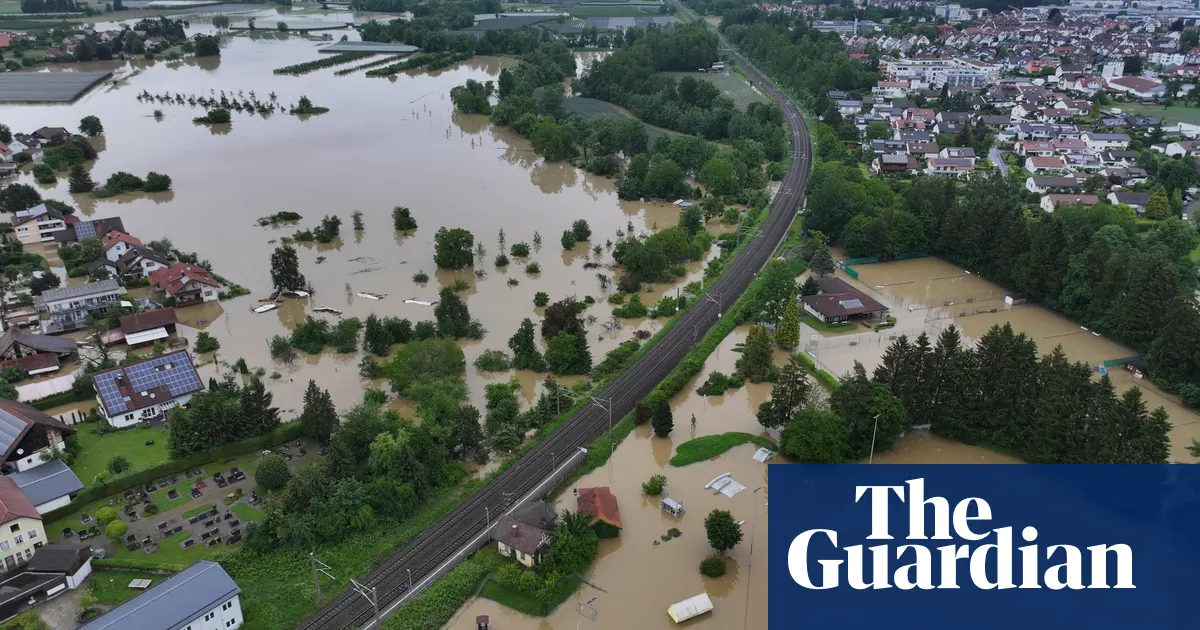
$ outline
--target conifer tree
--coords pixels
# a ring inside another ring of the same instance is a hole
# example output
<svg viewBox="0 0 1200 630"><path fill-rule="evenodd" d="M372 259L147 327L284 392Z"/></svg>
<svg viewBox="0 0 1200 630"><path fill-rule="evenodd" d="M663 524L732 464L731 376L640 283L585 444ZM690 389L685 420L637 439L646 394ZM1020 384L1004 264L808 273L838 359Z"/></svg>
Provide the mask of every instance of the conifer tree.
<svg viewBox="0 0 1200 630"><path fill-rule="evenodd" d="M783 315L776 330L776 342L781 348L790 349L797 347L800 341L800 310L796 297L793 293L784 309Z"/></svg>
<svg viewBox="0 0 1200 630"><path fill-rule="evenodd" d="M81 165L76 164L70 171L68 183L70 193L87 193L95 190L95 184L90 175Z"/></svg>
<svg viewBox="0 0 1200 630"><path fill-rule="evenodd" d="M664 438L669 436L673 428L673 415L668 401L664 399L660 401L654 409L651 422L653 430L656 436Z"/></svg>
<svg viewBox="0 0 1200 630"><path fill-rule="evenodd" d="M524 318L517 331L508 341L508 346L513 353L513 368L522 369L537 371L546 371L545 359L537 349L534 326L530 318Z"/></svg>
<svg viewBox="0 0 1200 630"><path fill-rule="evenodd" d="M773 353L770 336L763 326L755 324L750 327L745 343L740 346L741 357L736 362L737 373L747 380L756 383L768 380L773 367Z"/></svg>
<svg viewBox="0 0 1200 630"><path fill-rule="evenodd" d="M811 387L807 374L797 358L793 355L787 364L780 371L779 376L773 386L770 399L760 404L757 414L759 423L768 428L778 428L788 424L794 416L809 402Z"/></svg>
<svg viewBox="0 0 1200 630"><path fill-rule="evenodd" d="M328 391L319 388L314 380L310 380L303 398L303 409L299 419L306 435L322 443L327 443L334 429L339 421L332 399Z"/></svg>

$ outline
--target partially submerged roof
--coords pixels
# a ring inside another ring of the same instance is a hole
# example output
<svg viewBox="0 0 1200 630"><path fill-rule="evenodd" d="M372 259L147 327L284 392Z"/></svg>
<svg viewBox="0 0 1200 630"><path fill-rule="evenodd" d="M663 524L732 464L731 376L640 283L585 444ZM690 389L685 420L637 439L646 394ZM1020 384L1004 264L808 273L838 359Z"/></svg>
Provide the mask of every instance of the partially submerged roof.
<svg viewBox="0 0 1200 630"><path fill-rule="evenodd" d="M202 560L163 581L98 618L81 626L79 630L178 630L239 593L241 589L216 562Z"/></svg>
<svg viewBox="0 0 1200 630"><path fill-rule="evenodd" d="M577 510L581 513L592 515L591 523L598 521L603 521L622 529L622 524L617 500L608 487L580 488L577 500Z"/></svg>
<svg viewBox="0 0 1200 630"><path fill-rule="evenodd" d="M77 352L77 342L72 338L34 334L13 326L0 337L0 356L7 354L13 346L18 344L40 352L48 352L58 354L71 354Z"/></svg>
<svg viewBox="0 0 1200 630"><path fill-rule="evenodd" d="M172 399L199 391L204 387L189 354L182 350L128 364L93 374L93 382L108 416L113 416L167 402Z"/></svg>
<svg viewBox="0 0 1200 630"><path fill-rule="evenodd" d="M13 479L33 505L37 506L77 492L83 489L84 485L66 463L59 459L55 459L25 471L12 473L8 476Z"/></svg>
<svg viewBox="0 0 1200 630"><path fill-rule="evenodd" d="M72 428L52 417L26 404L12 400L0 399L0 449L6 459L10 456L27 432L37 425L41 425L54 428L64 433L75 432Z"/></svg>
<svg viewBox="0 0 1200 630"><path fill-rule="evenodd" d="M41 519L40 515L32 503L25 495L11 477L5 476L0 476L0 525L21 518Z"/></svg>
<svg viewBox="0 0 1200 630"><path fill-rule="evenodd" d="M178 324L177 314L173 308L163 308L125 316L120 318L120 329L125 335L129 335L148 330Z"/></svg>

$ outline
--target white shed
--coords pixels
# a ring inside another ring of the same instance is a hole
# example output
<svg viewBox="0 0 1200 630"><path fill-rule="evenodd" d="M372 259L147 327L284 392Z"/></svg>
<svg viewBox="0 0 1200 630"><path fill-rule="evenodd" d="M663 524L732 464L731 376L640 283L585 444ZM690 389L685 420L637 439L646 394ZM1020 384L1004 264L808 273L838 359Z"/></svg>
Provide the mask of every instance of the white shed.
<svg viewBox="0 0 1200 630"><path fill-rule="evenodd" d="M680 623L693 618L712 611L714 607L709 597L705 592L672 605L668 609L668 614L675 623Z"/></svg>

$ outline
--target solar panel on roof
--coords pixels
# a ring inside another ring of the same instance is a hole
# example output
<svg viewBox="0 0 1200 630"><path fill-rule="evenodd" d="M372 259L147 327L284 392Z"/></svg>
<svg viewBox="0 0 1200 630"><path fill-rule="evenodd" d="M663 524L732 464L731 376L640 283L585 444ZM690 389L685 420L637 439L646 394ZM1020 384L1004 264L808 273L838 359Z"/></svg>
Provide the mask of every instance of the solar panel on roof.
<svg viewBox="0 0 1200 630"><path fill-rule="evenodd" d="M8 449L20 435L25 428L27 423L21 419L6 411L0 409L0 451L4 451Z"/></svg>
<svg viewBox="0 0 1200 630"><path fill-rule="evenodd" d="M159 387L165 387L173 398L202 388L203 386L199 376L184 354L174 354L158 357L142 363L125 366L123 372L134 392L143 392ZM123 370L115 370L97 376L96 381L103 402L110 413L121 413L129 410L129 399L121 394L116 384L116 378Z"/></svg>
<svg viewBox="0 0 1200 630"><path fill-rule="evenodd" d="M97 236L95 228L95 223L91 221L82 221L76 225L75 232L76 230L76 236L78 240Z"/></svg>
<svg viewBox="0 0 1200 630"><path fill-rule="evenodd" d="M842 307L846 309L859 308L863 308L863 303L858 299L851 299L849 300L845 300L838 302Z"/></svg>

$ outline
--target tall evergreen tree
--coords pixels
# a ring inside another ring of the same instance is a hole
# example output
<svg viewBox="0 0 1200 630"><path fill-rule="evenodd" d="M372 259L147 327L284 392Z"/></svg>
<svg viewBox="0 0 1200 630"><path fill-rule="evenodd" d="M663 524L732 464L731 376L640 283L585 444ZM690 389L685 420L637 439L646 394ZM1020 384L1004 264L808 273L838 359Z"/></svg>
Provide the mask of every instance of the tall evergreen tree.
<svg viewBox="0 0 1200 630"><path fill-rule="evenodd" d="M875 453L889 450L896 439L907 427L907 413L902 402L892 394L884 384L870 381L862 364L856 361L852 372L841 379L841 386L830 393L830 410L842 417L847 429L847 459L866 459L871 453L873 443Z"/></svg>
<svg viewBox="0 0 1200 630"><path fill-rule="evenodd" d="M834 273L836 269L830 248L826 244L822 243L815 252L809 264L812 271L821 276L829 275Z"/></svg>
<svg viewBox="0 0 1200 630"><path fill-rule="evenodd" d="M457 339L467 336L471 324L470 315L467 305L451 287L445 286L439 290L439 301L435 309L435 316L438 326L438 332L440 336L452 339Z"/></svg>
<svg viewBox="0 0 1200 630"><path fill-rule="evenodd" d="M305 434L321 443L327 443L339 421L336 410L329 392L318 387L314 380L310 380L306 389L303 400L303 409L299 419Z"/></svg>
<svg viewBox="0 0 1200 630"><path fill-rule="evenodd" d="M736 362L737 373L750 382L762 382L769 379L773 367L773 352L770 335L762 325L755 324L750 327L745 343L740 346L741 357Z"/></svg>
<svg viewBox="0 0 1200 630"><path fill-rule="evenodd" d="M656 436L664 438L669 436L673 428L673 415L668 401L664 399L660 401L654 409L651 422L653 430Z"/></svg>
<svg viewBox="0 0 1200 630"><path fill-rule="evenodd" d="M975 350L979 371L977 385L979 389L977 396L971 398L971 415L967 421L975 428L970 440L1016 450L1021 448L1020 434L1022 425L1028 421L1038 394L1035 379L1037 368L1037 344L1024 334L1016 335L1009 323L1002 326L993 326L981 339Z"/></svg>
<svg viewBox="0 0 1200 630"><path fill-rule="evenodd" d="M788 424L792 417L808 404L811 392L811 385L808 380L806 371L794 354L780 371L779 376L773 386L770 399L760 404L757 414L759 423L768 428L778 428Z"/></svg>
<svg viewBox="0 0 1200 630"><path fill-rule="evenodd" d="M252 376L249 384L242 388L240 395L244 429L238 437L241 438L269 433L278 427L280 420L278 408L272 406L273 394L267 391L261 379Z"/></svg>
<svg viewBox="0 0 1200 630"><path fill-rule="evenodd" d="M800 341L800 313L799 304L795 294L789 297L787 305L784 309L782 317L777 327L775 336L776 342L781 348L790 349L797 347Z"/></svg>
<svg viewBox="0 0 1200 630"><path fill-rule="evenodd" d="M524 318L515 334L508 340L508 346L513 353L513 368L522 369L537 371L546 371L545 359L537 348L534 326L530 318Z"/></svg>
<svg viewBox="0 0 1200 630"><path fill-rule="evenodd" d="M365 349L376 356L387 356L392 340L380 320L374 313L367 317L365 324L363 345Z"/></svg>
<svg viewBox="0 0 1200 630"><path fill-rule="evenodd" d="M1178 297L1166 314L1165 319L1146 356L1149 366L1151 375L1155 380L1167 383L1200 383L1200 308L1190 295L1183 295Z"/></svg>
<svg viewBox="0 0 1200 630"><path fill-rule="evenodd" d="M81 165L77 164L71 168L69 175L68 187L69 193L87 193L95 190L95 184L90 175Z"/></svg>
<svg viewBox="0 0 1200 630"><path fill-rule="evenodd" d="M308 287L308 282L299 269L298 257L296 249L290 245L284 245L277 247L271 257L271 277L274 288L278 290L302 290Z"/></svg>

